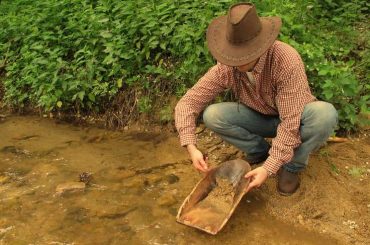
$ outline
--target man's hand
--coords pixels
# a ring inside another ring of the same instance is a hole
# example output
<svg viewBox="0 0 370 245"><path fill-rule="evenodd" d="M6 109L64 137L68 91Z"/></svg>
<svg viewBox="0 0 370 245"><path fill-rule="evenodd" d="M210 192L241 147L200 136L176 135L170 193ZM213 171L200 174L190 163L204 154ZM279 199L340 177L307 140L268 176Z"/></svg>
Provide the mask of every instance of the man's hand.
<svg viewBox="0 0 370 245"><path fill-rule="evenodd" d="M252 188L256 187L260 187L266 180L268 177L268 172L265 168L261 167L259 167L247 173L244 177L246 178L250 178L250 182L246 190L246 192L249 192Z"/></svg>
<svg viewBox="0 0 370 245"><path fill-rule="evenodd" d="M195 145L189 144L191 145L187 145L187 149L191 157L193 165L195 168L203 172L206 172L208 169L208 167L203 155L201 151L199 151Z"/></svg>

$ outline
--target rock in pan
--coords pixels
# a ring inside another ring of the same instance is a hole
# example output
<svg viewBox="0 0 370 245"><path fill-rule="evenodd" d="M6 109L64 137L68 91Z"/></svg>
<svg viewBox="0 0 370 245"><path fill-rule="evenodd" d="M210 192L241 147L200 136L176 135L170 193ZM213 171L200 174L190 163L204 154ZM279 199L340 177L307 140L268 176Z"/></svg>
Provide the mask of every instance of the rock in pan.
<svg viewBox="0 0 370 245"><path fill-rule="evenodd" d="M73 193L84 192L86 185L85 183L81 182L66 182L68 183L59 184L56 189L56 193L57 195L61 195L69 193Z"/></svg>

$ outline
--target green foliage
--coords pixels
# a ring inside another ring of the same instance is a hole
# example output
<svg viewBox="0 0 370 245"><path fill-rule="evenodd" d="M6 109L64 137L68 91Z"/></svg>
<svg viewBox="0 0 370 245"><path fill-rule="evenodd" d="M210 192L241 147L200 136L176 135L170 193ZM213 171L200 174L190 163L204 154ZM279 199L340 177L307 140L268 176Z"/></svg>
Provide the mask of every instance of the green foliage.
<svg viewBox="0 0 370 245"><path fill-rule="evenodd" d="M257 5L264 10L264 15L278 15L282 17L283 23L280 39L296 48L301 55L306 65L306 71L313 91L317 98L331 103L338 109L340 129L353 130L360 122L359 112L369 113L370 100L369 79L368 69L370 65L369 54L369 32L361 33L363 29L368 29L368 1L358 0L349 2L342 0L335 1L329 0L312 0L306 1L298 0L296 1L274 1L276 4L270 4L266 1L259 1Z"/></svg>
<svg viewBox="0 0 370 245"><path fill-rule="evenodd" d="M207 49L205 41L205 32L209 23L214 17L225 14L229 6L237 1L230 0L210 1L188 0L162 1L126 0L99 0L95 1L49 0L40 1L20 0L2 0L0 6L0 68L5 67L6 75L4 82L6 103L18 107L26 105L37 106L46 111L78 109L104 111L103 106L110 102L120 90L139 89L147 92L158 93L155 89L158 82L178 84L172 92L180 97L214 62ZM301 55L306 64L307 73L314 93L319 98L333 103L339 111L341 127L351 131L358 122L358 112L369 112L369 56L368 12L369 2L362 0L347 1L319 0L261 0L255 2L260 15L280 15L283 20L283 28L279 38L295 47ZM153 95L147 95L137 100L137 111L145 113L152 109Z"/></svg>
<svg viewBox="0 0 370 245"><path fill-rule="evenodd" d="M139 112L143 113L147 113L151 110L152 106L152 100L147 96L143 96L139 98L138 103L138 108Z"/></svg>
<svg viewBox="0 0 370 245"><path fill-rule="evenodd" d="M172 109L171 106L167 105L168 106L163 107L159 112L160 121L164 123L170 122L173 119L172 115L173 111L173 107Z"/></svg>

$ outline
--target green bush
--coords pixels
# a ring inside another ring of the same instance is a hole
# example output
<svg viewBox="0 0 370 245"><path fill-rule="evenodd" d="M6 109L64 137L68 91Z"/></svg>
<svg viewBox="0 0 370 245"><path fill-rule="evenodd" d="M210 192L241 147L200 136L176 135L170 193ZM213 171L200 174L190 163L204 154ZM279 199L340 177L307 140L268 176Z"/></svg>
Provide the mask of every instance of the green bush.
<svg viewBox="0 0 370 245"><path fill-rule="evenodd" d="M5 66L6 76L4 80L5 100L8 104L18 108L27 105L40 108L46 111L79 109L105 112L105 107L119 92L134 88L146 91L137 103L138 111L144 113L151 111L152 97L148 92L157 93L156 83L173 83L177 86L172 93L181 96L214 62L205 45L205 31L211 19L225 13L230 5L237 1L225 0L216 1L178 0L145 1L141 0L107 0L89 1L55 0L34 1L26 0L2 0L0 7L0 67ZM357 115L360 111L368 111L369 105L369 33L362 30L368 30L368 1L296 0L254 1L261 15L280 15L284 21L280 39L294 46L300 53L305 62L312 89L317 97L333 103L339 111L341 127L348 130L353 129L358 122Z"/></svg>

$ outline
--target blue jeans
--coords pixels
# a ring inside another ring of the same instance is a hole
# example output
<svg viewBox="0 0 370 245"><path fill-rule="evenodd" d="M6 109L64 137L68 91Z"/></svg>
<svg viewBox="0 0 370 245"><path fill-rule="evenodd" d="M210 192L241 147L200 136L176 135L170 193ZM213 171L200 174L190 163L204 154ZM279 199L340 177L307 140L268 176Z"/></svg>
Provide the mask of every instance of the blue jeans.
<svg viewBox="0 0 370 245"><path fill-rule="evenodd" d="M276 136L277 130L280 120L278 116L267 116L253 110L243 104L239 104L239 111L238 108L238 103L232 102L225 102L210 105L203 113L203 119L206 126L217 134L225 141L235 146L247 154L248 158L257 158L263 155L266 155L270 147L264 138L272 138ZM337 112L333 105L329 103L321 101L315 101L306 105L301 116L300 132L302 144L294 150L294 156L290 162L283 165L285 169L292 172L298 172L304 169L308 163L309 154L315 149L320 147L327 139L333 131L337 123Z"/></svg>

